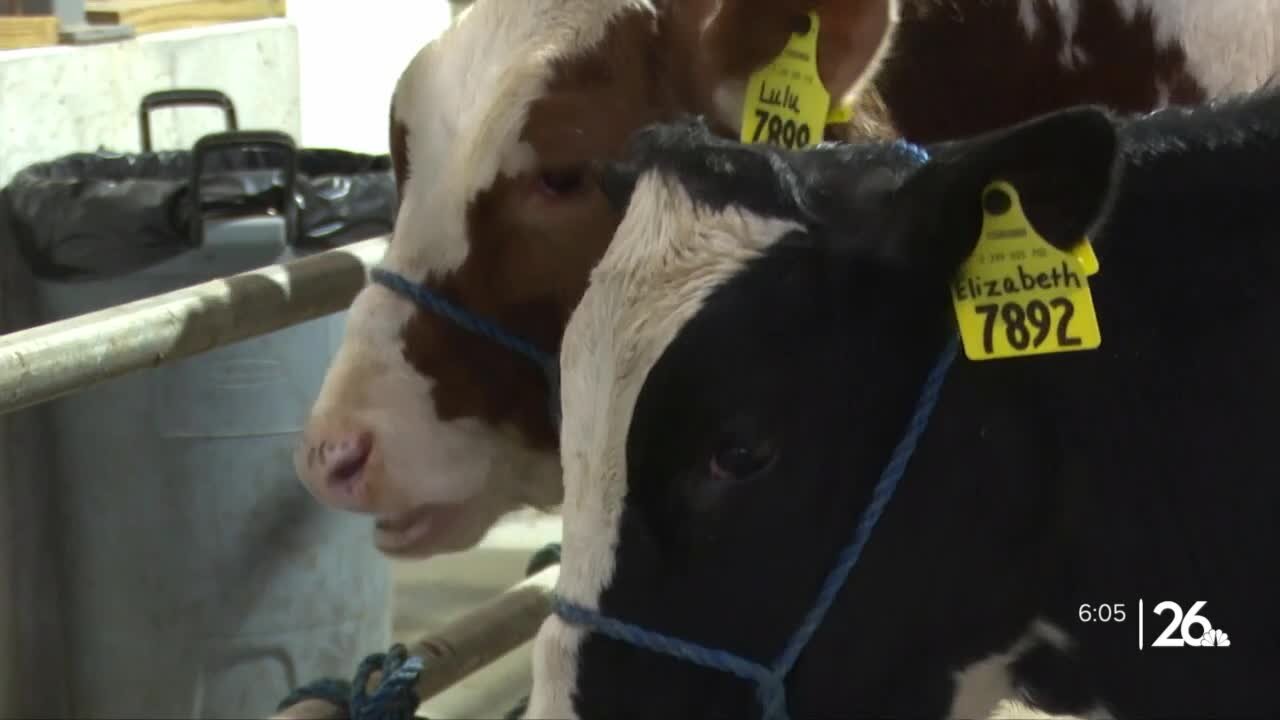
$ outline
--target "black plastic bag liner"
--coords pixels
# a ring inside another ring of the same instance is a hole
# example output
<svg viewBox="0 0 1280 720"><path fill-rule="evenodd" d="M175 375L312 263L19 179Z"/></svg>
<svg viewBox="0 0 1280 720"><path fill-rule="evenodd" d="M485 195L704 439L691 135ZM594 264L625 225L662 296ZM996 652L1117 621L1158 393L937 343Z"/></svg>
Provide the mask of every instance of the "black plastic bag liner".
<svg viewBox="0 0 1280 720"><path fill-rule="evenodd" d="M192 249L203 241L203 224L217 219L274 212L284 214L290 243L296 248L320 250L389 232L395 219L397 198L390 155L372 156L331 149L294 149L290 137L281 133L237 131L205 136L193 150L118 154L105 151L74 154L22 170L0 194L0 217L6 215L23 257L37 276L49 280L98 280L136 272ZM198 214L192 197L200 197Z"/></svg>

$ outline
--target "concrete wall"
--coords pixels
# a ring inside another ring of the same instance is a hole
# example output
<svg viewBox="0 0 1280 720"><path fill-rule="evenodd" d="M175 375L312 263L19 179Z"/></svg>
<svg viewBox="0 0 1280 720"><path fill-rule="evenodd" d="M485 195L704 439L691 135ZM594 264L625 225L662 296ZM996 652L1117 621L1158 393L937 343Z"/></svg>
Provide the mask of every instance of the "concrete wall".
<svg viewBox="0 0 1280 720"><path fill-rule="evenodd" d="M94 46L72 47L62 46L0 52L0 185L6 184L17 171L31 164L74 152L91 151L101 148L130 153L140 149L137 109L141 97L150 91L183 87L214 87L228 94L236 106L241 127L280 130L297 135L301 129L299 95L299 38L293 23L286 19L272 19L140 36L134 40ZM222 129L222 115L214 109L177 109L156 111L152 118L153 146L158 149L187 148L202 134Z"/></svg>
<svg viewBox="0 0 1280 720"><path fill-rule="evenodd" d="M215 86L231 95L244 127L285 130L307 147L333 147L368 153L387 153L388 102L398 76L415 53L447 27L454 12L470 3L441 0L363 0L357 13L350 4L325 0L291 0L285 18L142 36L135 41L77 48L59 47L0 52L0 186L24 166L71 152L106 148L126 152L138 149L136 107L141 95L150 90L186 86ZM205 132L219 129L220 115L211 109L155 112L153 126L156 148L186 147Z"/></svg>

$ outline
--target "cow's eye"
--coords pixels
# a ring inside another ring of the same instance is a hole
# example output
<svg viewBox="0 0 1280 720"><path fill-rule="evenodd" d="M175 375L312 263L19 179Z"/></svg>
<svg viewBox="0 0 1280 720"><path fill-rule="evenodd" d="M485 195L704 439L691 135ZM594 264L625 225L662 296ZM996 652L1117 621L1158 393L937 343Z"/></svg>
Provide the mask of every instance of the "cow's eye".
<svg viewBox="0 0 1280 720"><path fill-rule="evenodd" d="M550 170L541 172L538 179L539 188L542 192L553 197L565 197L579 192L585 186L585 171L580 168L568 168L564 169Z"/></svg>
<svg viewBox="0 0 1280 720"><path fill-rule="evenodd" d="M748 478L766 469L772 462L776 455L774 446L770 441L735 435L724 439L711 458L710 471L713 477L723 480L740 480Z"/></svg>

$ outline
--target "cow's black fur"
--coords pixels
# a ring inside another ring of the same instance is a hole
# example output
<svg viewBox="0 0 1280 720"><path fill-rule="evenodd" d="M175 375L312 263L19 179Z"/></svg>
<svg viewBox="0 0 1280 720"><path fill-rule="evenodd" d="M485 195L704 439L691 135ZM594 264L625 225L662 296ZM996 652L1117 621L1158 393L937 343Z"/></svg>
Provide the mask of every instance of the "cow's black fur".
<svg viewBox="0 0 1280 720"><path fill-rule="evenodd" d="M1009 646L1041 617L1073 641L1066 653L1040 642L1012 665L1023 691L1052 711L1081 713L1097 705L1122 718L1280 717L1280 561L1280 422L1280 93L1188 111L1174 110L1122 121L1090 107L1059 112L1009 130L937 147L924 171L894 146L826 147L798 154L711 139L696 122L649 128L634 140L628 167L614 168L604 189L625 205L637 173L657 170L708 207L740 206L805 224L718 288L667 348L641 389L627 439L628 491L612 580L600 599L602 612L769 663L798 624L850 534L916 400L923 379L955 323L946 282L978 237L980 188L998 176L1015 182L1039 232L1061 247L1089 230L1102 267L1091 282L1104 342L1097 351L978 363L959 358L948 376L937 410L902 483L830 615L789 679L790 707L794 718L942 717L952 701L954 671ZM758 714L749 683L592 635L581 648L576 704L583 718L750 718ZM1229 648L1150 648L1170 618L1151 614L1161 600L1207 603L1201 613L1232 639ZM1080 604L1124 603L1124 622L1080 622ZM1145 650L1137 650L1138 598L1145 601ZM713 477L707 468L716 459L738 472Z"/></svg>

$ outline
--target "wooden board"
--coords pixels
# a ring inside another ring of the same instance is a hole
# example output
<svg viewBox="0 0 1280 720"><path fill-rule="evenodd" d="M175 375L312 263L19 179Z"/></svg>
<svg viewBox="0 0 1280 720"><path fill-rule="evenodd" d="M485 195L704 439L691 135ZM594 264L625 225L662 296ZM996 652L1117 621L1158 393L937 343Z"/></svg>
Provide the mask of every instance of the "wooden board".
<svg viewBox="0 0 1280 720"><path fill-rule="evenodd" d="M168 30L206 26L221 23L285 16L286 0L86 0L86 16L90 24L131 24L138 35Z"/></svg>
<svg viewBox="0 0 1280 720"><path fill-rule="evenodd" d="M51 16L33 16L0 16L0 50L56 45L59 41L57 17Z"/></svg>

